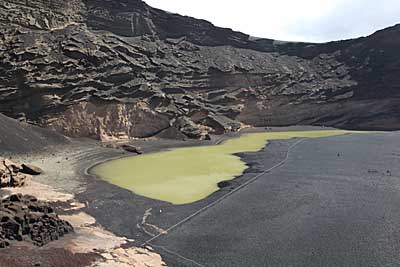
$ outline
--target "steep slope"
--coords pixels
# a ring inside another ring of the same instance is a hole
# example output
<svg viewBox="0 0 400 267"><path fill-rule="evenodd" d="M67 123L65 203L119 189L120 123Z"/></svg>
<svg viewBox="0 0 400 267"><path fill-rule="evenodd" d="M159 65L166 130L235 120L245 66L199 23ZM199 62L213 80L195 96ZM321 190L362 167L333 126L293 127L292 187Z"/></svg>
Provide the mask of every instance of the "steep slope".
<svg viewBox="0 0 400 267"><path fill-rule="evenodd" d="M400 54L395 50L400 44L400 25L376 33L366 38L323 44L289 43L265 39L256 39L242 33L216 27L208 22L165 12L150 7L140 0L113 0L35 1L5 0L0 5L0 111L14 117L22 117L70 136L86 136L106 140L113 138L146 137L156 135L174 137L184 135L193 138L203 138L209 133L220 133L240 129L241 123L262 126L305 124L323 125L355 129L400 129L399 90Z"/></svg>
<svg viewBox="0 0 400 267"><path fill-rule="evenodd" d="M25 153L36 152L54 145L66 144L69 140L67 138L59 134L34 126L24 123L19 122L15 120L0 114L0 154Z"/></svg>

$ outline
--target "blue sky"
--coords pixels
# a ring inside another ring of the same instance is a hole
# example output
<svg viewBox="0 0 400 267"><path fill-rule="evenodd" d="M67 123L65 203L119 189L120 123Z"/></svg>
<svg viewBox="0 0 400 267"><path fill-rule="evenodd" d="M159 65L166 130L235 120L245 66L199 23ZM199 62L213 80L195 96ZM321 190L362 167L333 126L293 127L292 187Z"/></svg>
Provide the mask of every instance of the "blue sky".
<svg viewBox="0 0 400 267"><path fill-rule="evenodd" d="M260 37L291 41L301 41L320 42L338 40L366 36L378 30L400 22L400 0L296 0L250 0L244 1L232 0L145 0L149 5L171 12L208 20L217 26L231 28L251 35L256 37Z"/></svg>

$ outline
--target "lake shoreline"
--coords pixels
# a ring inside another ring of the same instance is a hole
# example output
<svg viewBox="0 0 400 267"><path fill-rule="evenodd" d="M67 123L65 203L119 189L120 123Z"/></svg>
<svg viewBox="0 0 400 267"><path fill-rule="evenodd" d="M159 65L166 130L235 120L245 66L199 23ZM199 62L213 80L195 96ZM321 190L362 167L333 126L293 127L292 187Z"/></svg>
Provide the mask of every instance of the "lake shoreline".
<svg viewBox="0 0 400 267"><path fill-rule="evenodd" d="M206 198L219 189L218 184L228 181L242 175L247 168L245 162L234 154L256 152L264 147L269 141L297 138L313 138L344 134L349 131L337 130L330 130L302 131L267 131L239 134L237 138L230 138L222 142L211 142L215 144L171 149L155 153L149 153L139 156L122 158L105 162L90 169L92 174L105 181L131 191L136 194L150 198L178 205L190 204Z"/></svg>
<svg viewBox="0 0 400 267"><path fill-rule="evenodd" d="M239 137L243 134L254 133L267 132L300 131L336 130L331 127L309 126L288 126L286 127L256 127L244 128L240 131L236 132L231 132L221 135L211 135L211 140L200 140L190 139L183 141L164 139L145 140L141 139L121 142L117 141L120 143L136 146L142 149L143 155L151 153L156 153L178 148L217 145L229 139ZM110 161L123 158L139 156L132 153L123 151L115 156L115 153L107 153L101 152L95 154L101 155L101 159L97 161L83 162L79 172L86 176L94 176L90 172L91 169L100 164Z"/></svg>
<svg viewBox="0 0 400 267"><path fill-rule="evenodd" d="M243 174L233 178L228 185L213 193L205 199L190 204L182 205L173 205L169 203L144 197L133 193L130 191L111 184L89 174L84 175L88 185L85 191L76 196L81 201L94 203L89 205L86 211L98 220L100 224L112 232L138 240L133 244L140 245L152 235L157 235L176 221L182 219L242 184L251 178L258 167L254 166L251 162L246 159L248 153L238 153L237 155L245 162L248 167ZM134 145L141 146L145 154L158 152L176 148L194 146L202 146L211 145L246 133L265 132L265 128L251 128L238 133L231 133L226 135L220 136L210 142L204 141L174 142L172 146L170 140L157 140L156 142L148 141L137 141L131 143ZM271 155L271 166L283 158L286 151L283 147L289 146L294 140L285 140L283 141L273 141L268 144L269 155ZM268 128L268 131L303 131L328 130L332 128L314 127L298 127L286 127ZM102 160L111 160L118 157L135 156L126 154L115 157L112 153L109 157L103 157ZM96 200L97 196L106 196L107 200L101 199ZM173 214L171 217L165 218L164 213ZM85 169L81 169L81 173L84 174ZM279 143L279 147L274 146ZM147 217L146 214L152 213ZM117 218L117 222L113 221Z"/></svg>

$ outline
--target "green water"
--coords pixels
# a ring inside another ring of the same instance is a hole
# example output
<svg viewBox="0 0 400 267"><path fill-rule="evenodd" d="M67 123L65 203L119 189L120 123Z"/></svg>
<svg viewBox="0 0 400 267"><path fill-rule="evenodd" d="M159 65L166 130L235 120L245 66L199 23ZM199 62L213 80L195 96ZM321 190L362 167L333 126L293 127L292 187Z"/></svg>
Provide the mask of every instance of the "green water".
<svg viewBox="0 0 400 267"><path fill-rule="evenodd" d="M255 152L263 148L269 140L286 139L297 137L324 137L349 133L349 131L335 130L327 130L325 131L283 132L255 133L242 135L238 138L232 138L218 145L197 147L179 148L167 151L117 159L95 166L90 172L110 183L132 191L137 194L151 198L161 200L175 204L187 204L203 199L219 189L217 185L220 181L230 180L242 174L247 167L241 159L233 154L241 152Z"/></svg>

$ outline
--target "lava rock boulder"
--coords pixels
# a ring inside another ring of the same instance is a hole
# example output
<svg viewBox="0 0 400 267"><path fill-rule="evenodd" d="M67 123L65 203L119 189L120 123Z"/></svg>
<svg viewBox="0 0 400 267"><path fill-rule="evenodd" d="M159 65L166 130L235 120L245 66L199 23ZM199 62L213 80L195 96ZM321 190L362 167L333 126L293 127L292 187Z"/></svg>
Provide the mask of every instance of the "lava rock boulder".
<svg viewBox="0 0 400 267"><path fill-rule="evenodd" d="M2 199L0 205L0 249L9 246L11 242L22 241L26 241L32 243L37 246L42 246L52 241L57 240L66 234L73 232L73 228L69 222L60 219L51 206L46 203L40 201L36 198L32 196L19 194L15 194Z"/></svg>
<svg viewBox="0 0 400 267"><path fill-rule="evenodd" d="M43 173L43 170L36 166L28 164L22 164L21 167L22 168L21 171L23 173L31 175L39 175Z"/></svg>

